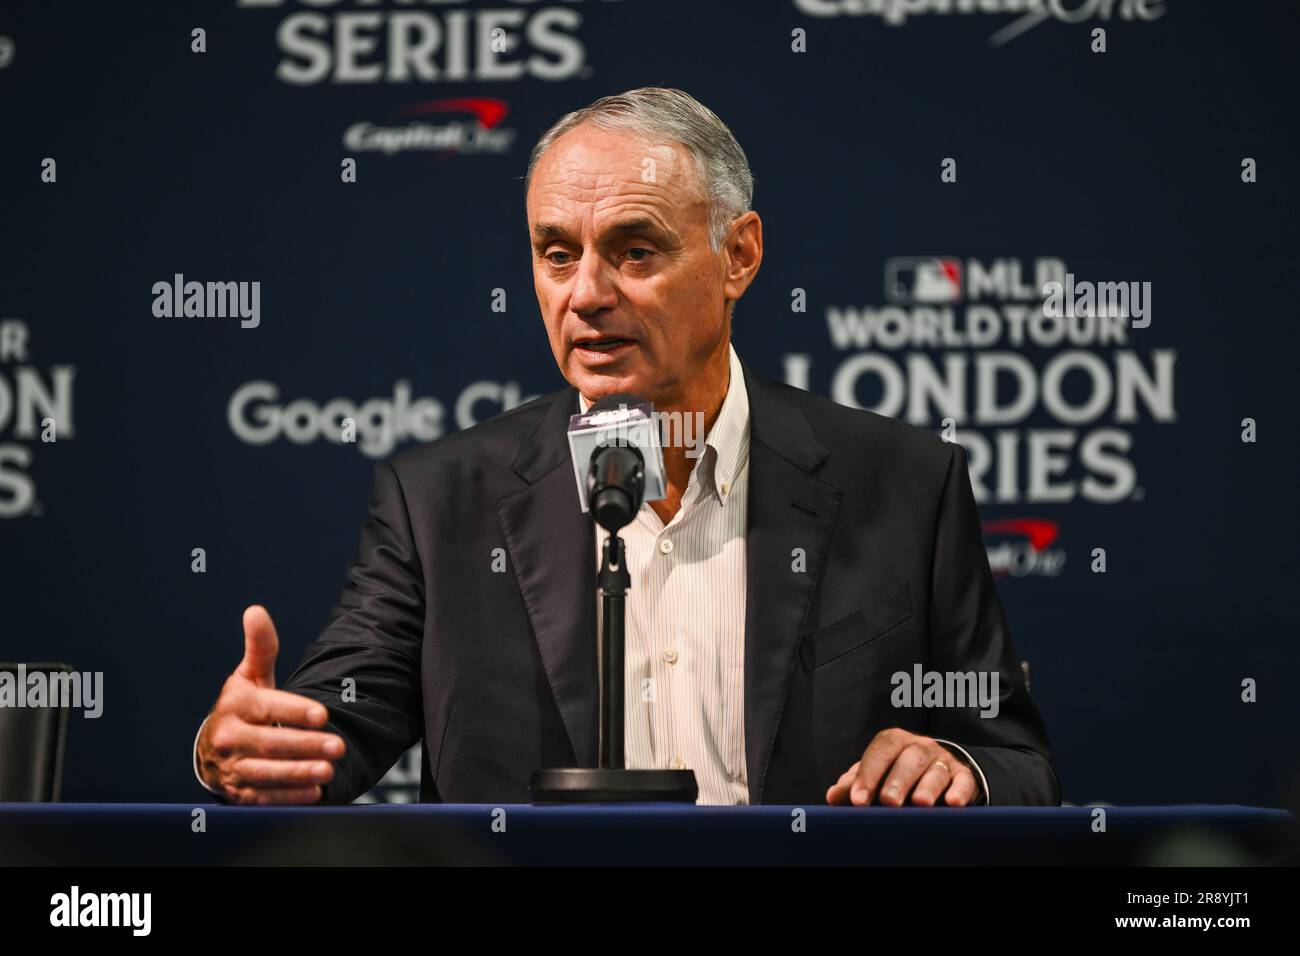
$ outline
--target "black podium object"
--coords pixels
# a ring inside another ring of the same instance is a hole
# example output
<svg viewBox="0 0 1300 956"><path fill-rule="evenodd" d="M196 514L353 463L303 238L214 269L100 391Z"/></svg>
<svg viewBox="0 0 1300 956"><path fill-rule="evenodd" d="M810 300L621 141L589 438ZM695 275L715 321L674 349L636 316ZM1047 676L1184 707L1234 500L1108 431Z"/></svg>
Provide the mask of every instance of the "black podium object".
<svg viewBox="0 0 1300 956"><path fill-rule="evenodd" d="M603 469L608 485L598 479L598 458L594 456L588 481L592 514L608 532L597 582L600 599L600 697L598 767L538 769L529 778L532 804L657 802L696 803L699 791L693 770L628 769L624 765L624 702L625 594L630 585L622 540L617 531L630 520L641 504L643 460L636 448L617 448L618 463Z"/></svg>

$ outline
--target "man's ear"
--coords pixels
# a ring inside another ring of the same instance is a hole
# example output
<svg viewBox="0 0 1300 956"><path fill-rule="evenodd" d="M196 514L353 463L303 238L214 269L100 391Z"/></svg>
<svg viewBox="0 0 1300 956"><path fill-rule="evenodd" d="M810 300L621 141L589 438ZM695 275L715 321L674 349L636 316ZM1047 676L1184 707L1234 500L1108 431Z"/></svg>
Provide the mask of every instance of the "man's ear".
<svg viewBox="0 0 1300 956"><path fill-rule="evenodd" d="M730 224L722 250L725 254L724 299L731 301L740 299L749 286L761 265L763 250L762 227L761 220L756 212L750 211L738 217Z"/></svg>

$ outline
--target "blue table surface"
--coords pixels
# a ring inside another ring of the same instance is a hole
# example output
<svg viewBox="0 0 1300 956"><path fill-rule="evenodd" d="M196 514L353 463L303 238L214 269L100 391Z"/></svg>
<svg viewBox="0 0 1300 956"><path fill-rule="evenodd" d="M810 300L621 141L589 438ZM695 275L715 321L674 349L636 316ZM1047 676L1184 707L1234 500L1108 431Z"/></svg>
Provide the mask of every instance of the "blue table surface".
<svg viewBox="0 0 1300 956"><path fill-rule="evenodd" d="M0 865L75 866L225 865L310 866L343 864L386 865L665 866L1060 865L1122 866L1135 864L1236 865L1291 861L1300 846L1300 830L1290 812L1274 808L1202 804L1104 807L1104 827L1095 807L871 808L767 805L731 807L651 804L536 806L525 804L397 804L308 807L247 807L212 804L9 804L0 804Z"/></svg>
<svg viewBox="0 0 1300 956"><path fill-rule="evenodd" d="M314 817L323 815L416 817L427 816L474 819L501 808L512 814L558 819L624 817L643 819L684 818L694 821L729 819L756 821L790 817L793 811L801 808L810 817L841 822L902 818L921 820L963 820L975 826L981 821L1032 821L1069 820L1092 816L1096 806L935 808L839 807L819 805L706 806L639 803L595 805L467 804L366 804L296 807L249 807L214 804L90 803L0 803L0 814L56 818L92 814L143 816L183 813L188 816L198 805L213 814L250 814ZM1104 806L1107 816L1133 821L1182 819L1189 820L1291 820L1291 814L1286 809L1205 803L1143 806Z"/></svg>

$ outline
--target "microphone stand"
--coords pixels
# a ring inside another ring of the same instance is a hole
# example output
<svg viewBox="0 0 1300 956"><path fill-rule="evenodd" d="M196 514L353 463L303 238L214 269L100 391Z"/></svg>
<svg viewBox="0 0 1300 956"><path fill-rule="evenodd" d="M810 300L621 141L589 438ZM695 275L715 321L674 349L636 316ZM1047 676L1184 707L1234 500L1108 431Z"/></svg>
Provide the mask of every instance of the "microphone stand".
<svg viewBox="0 0 1300 956"><path fill-rule="evenodd" d="M699 796L697 782L692 769L629 769L625 767L625 594L632 584L625 560L625 548L616 528L612 528L603 546L602 565L596 578L600 602L599 626L600 684L598 767L592 768L557 768L535 770L530 779L531 800L533 804L661 802L694 804Z"/></svg>
<svg viewBox="0 0 1300 956"><path fill-rule="evenodd" d="M601 701L598 766L602 768L624 769L624 727L625 595L631 584L630 575L626 567L623 542L615 530L610 533L603 545L603 558L596 582L601 602L600 611Z"/></svg>

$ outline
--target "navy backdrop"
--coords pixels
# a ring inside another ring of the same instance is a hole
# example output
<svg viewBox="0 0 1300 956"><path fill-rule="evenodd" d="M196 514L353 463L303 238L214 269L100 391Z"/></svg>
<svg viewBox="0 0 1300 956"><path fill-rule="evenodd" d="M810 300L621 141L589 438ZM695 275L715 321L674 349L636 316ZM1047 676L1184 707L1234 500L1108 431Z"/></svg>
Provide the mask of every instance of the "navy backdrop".
<svg viewBox="0 0 1300 956"><path fill-rule="evenodd" d="M353 555L374 462L420 437L457 430L559 385L532 288L521 181L531 143L558 116L606 94L648 84L685 88L728 122L749 156L767 243L764 267L736 312L735 347L760 373L920 423L966 444L1012 632L1050 729L1068 802L1282 802L1300 754L1296 457L1293 435L1297 283L1296 5L1282 2L770 0L766 2L338 2L32 3L0 10L0 660L61 660L104 675L104 715L72 720L65 800L196 800L188 756L195 728L240 654L242 607L265 602L279 626L282 680L319 629ZM1142 322L1054 323L1044 319L1042 283L1068 272L1077 280L1151 283ZM188 281L260 282L259 319L159 317L154 286L180 274ZM372 799L410 799L416 774L408 758ZM352 409L362 422L356 444L320 418ZM953 332L927 342L910 334L930 323ZM341 181L345 158L356 160L356 183Z"/></svg>

